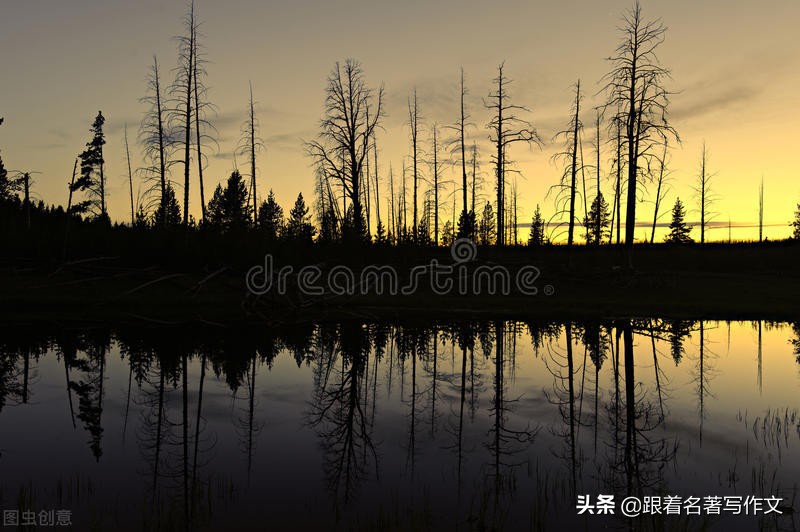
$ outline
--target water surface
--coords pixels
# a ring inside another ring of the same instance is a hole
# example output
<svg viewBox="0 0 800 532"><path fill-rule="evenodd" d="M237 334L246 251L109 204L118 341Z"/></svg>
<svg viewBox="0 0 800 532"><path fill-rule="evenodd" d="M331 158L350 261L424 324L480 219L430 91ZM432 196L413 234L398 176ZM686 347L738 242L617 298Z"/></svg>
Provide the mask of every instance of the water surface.
<svg viewBox="0 0 800 532"><path fill-rule="evenodd" d="M798 526L795 514L643 517L576 515L578 494L628 496L778 496L793 505L800 476L800 325L791 323L648 320L561 323L504 321L422 323L345 321L221 328L119 327L5 329L0 346L0 507L8 511L68 509L76 530L388 530L545 530L564 527L585 529L792 530Z"/></svg>

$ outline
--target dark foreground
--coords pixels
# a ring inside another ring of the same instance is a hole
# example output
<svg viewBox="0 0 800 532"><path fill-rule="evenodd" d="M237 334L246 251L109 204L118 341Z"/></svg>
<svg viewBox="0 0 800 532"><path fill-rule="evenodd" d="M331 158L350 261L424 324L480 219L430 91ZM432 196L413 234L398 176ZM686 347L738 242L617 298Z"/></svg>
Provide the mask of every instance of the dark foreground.
<svg viewBox="0 0 800 532"><path fill-rule="evenodd" d="M800 245L787 242L770 244L686 246L636 246L633 256L633 269L628 268L628 256L623 248L548 247L468 250L474 260L455 259L450 249L370 247L351 249L319 246L216 250L196 256L183 249L178 240L158 257L114 255L57 261L49 258L6 259L0 269L0 312L5 320L51 319L55 320L140 319L173 322L307 319L328 316L390 317L409 313L432 316L627 317L644 316L795 319L800 308ZM255 295L245 282L248 271L255 266L263 289L265 255L271 255L274 282L271 288ZM395 290L388 282L362 282L361 274L368 265L390 266L397 274ZM298 286L297 272L306 265L319 268L320 293L304 293ZM354 282L341 294L326 284L332 269L347 268ZM438 268L452 268L438 275L440 282L452 281L449 290L433 290L430 264L435 260ZM276 287L280 267L293 266L282 294ZM537 273L527 276L523 291L516 275L525 268ZM403 295L399 290L413 282L414 289ZM413 267L428 270L414 279ZM499 269L508 273L506 278L493 277ZM465 291L457 283L466 278Z"/></svg>

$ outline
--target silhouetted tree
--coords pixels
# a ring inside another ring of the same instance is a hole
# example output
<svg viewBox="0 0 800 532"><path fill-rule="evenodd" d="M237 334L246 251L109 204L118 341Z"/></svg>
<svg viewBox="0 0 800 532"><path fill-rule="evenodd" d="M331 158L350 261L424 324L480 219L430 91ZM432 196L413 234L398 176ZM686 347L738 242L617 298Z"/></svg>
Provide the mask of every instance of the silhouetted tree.
<svg viewBox="0 0 800 532"><path fill-rule="evenodd" d="M289 218L286 227L286 239L302 242L311 242L316 232L316 230L311 223L311 217L309 214L309 209L306 205L302 193L300 193L297 198L295 203L289 214Z"/></svg>
<svg viewBox="0 0 800 532"><path fill-rule="evenodd" d="M493 81L496 85L496 90L488 95L489 101L486 106L494 115L487 126L491 133L490 138L496 149L494 156L497 197L497 205L496 244L501 246L506 244L505 203L505 181L507 169L507 151L514 144L520 142L531 144L541 145L541 141L533 125L528 121L524 120L517 115L518 112L530 112L527 108L509 103L510 99L508 88L511 82L504 74L504 63L498 65L498 75Z"/></svg>
<svg viewBox="0 0 800 532"><path fill-rule="evenodd" d="M442 245L448 247L452 245L455 239L455 234L452 222L448 220L443 227L442 234Z"/></svg>
<svg viewBox="0 0 800 532"><path fill-rule="evenodd" d="M622 147L626 150L627 178L627 189L625 241L630 253L633 247L636 216L637 186L641 170L649 165L649 161L656 156L651 146L664 142L668 136L678 138L676 131L668 121L669 93L664 85L671 72L660 64L656 53L659 45L663 42L666 28L659 20L645 21L642 16L639 0L623 17L620 43L613 56L609 58L611 69L602 79L606 82L604 89L607 95L606 109L614 110L608 127L615 129L619 126L622 133ZM632 257L629 253L629 261L632 265Z"/></svg>
<svg viewBox="0 0 800 532"><path fill-rule="evenodd" d="M715 199L714 193L711 189L711 181L713 174L709 173L707 168L708 158L708 154L705 142L703 143L700 165L700 171L697 178L697 183L694 189L697 196L699 209L701 218L700 227L700 243L705 244L705 232L709 222L715 215L709 211Z"/></svg>
<svg viewBox="0 0 800 532"><path fill-rule="evenodd" d="M145 195L148 205L146 209L163 211L167 205L167 185L169 181L169 169L172 163L171 156L174 145L172 136L167 129L167 117L164 98L161 85L159 68L157 59L154 55L152 69L147 81L148 89L147 95L139 101L150 106L144 116L140 126L138 139L144 150L144 155L148 165L138 170L144 177L146 186ZM159 217L162 223L170 218L162 213Z"/></svg>
<svg viewBox="0 0 800 532"><path fill-rule="evenodd" d="M231 174L224 189L221 185L218 185L210 202L207 209L208 222L213 226L226 230L237 230L247 227L250 222L250 207L247 201L248 197L246 186L242 177L238 170L234 170Z"/></svg>
<svg viewBox="0 0 800 532"><path fill-rule="evenodd" d="M413 93L413 98L409 98L408 104L409 116L409 123L412 146L412 165L413 170L412 177L412 199L413 205L412 209L413 213L412 224L414 241L418 243L419 238L418 231L419 218L418 217L418 183L419 179L418 164L418 153L419 115L419 111L416 88Z"/></svg>
<svg viewBox="0 0 800 532"><path fill-rule="evenodd" d="M542 218L539 205L537 204L532 220L530 229L530 233L528 241L528 246L539 246L545 244L545 238L544 234L545 226L544 219Z"/></svg>
<svg viewBox="0 0 800 532"><path fill-rule="evenodd" d="M259 208L258 215L258 226L268 240L277 240L283 234L284 226L284 215L283 210L276 200L273 191L270 189L267 200L263 201Z"/></svg>
<svg viewBox="0 0 800 532"><path fill-rule="evenodd" d="M567 226L567 245L571 246L575 240L575 205L577 201L578 191L577 181L578 173L578 142L583 126L580 119L581 101L581 79L575 82L575 101L572 105L572 116L569 127L557 134L556 138L564 138L564 151L554 155L553 159L562 159L565 163L563 172L561 176L561 181L558 185L559 193L556 197L556 203L567 202L565 207L557 206L559 212L566 212L569 219ZM562 191L566 191L566 197L561 195Z"/></svg>
<svg viewBox="0 0 800 532"><path fill-rule="evenodd" d="M793 228L793 238L796 240L800 240L800 204L798 204L794 219L791 225Z"/></svg>
<svg viewBox="0 0 800 532"><path fill-rule="evenodd" d="M764 208L764 181L763 175L759 187L759 242L763 242L763 230ZM730 219L729 221L729 232L730 230Z"/></svg>
<svg viewBox="0 0 800 532"><path fill-rule="evenodd" d="M158 227L178 226L181 222L181 213L179 204L177 200L175 192L171 182L168 182L166 186L166 192L161 206L153 215L153 226Z"/></svg>
<svg viewBox="0 0 800 532"><path fill-rule="evenodd" d="M86 149L79 155L80 161L80 175L71 186L72 191L81 191L87 195L87 199L74 207L77 212L91 212L96 218L108 220L108 216L106 210L103 147L106 143L103 128L105 120L101 112L98 113L90 129L93 138L86 144Z"/></svg>
<svg viewBox="0 0 800 532"><path fill-rule="evenodd" d="M457 151L460 157L461 167L462 209L458 218L458 238L473 238L475 229L474 224L475 222L474 211L470 217L468 199L467 164L466 157L465 132L470 117L466 110L465 103L465 97L468 93L465 84L463 66L460 70L460 89L459 93L460 99L459 117L455 125L450 127L455 131L457 136L453 141L452 146L453 151Z"/></svg>
<svg viewBox="0 0 800 532"><path fill-rule="evenodd" d="M174 125L176 138L180 138L183 150L184 184L183 219L186 226L189 220L190 166L191 131L193 114L192 104L194 89L195 58L196 46L197 24L194 12L194 0L192 0L189 7L189 11L184 18L184 23L186 34L176 38L178 45L178 64L175 70L176 75L175 80L169 90L170 95L174 103L170 111L170 123Z"/></svg>
<svg viewBox="0 0 800 532"><path fill-rule="evenodd" d="M487 202L483 210L478 229L478 242L482 245L490 245L496 242L497 231L496 222L492 206L490 202Z"/></svg>
<svg viewBox="0 0 800 532"><path fill-rule="evenodd" d="M609 235L610 217L608 210L608 205L601 192L593 201L588 214L584 221L584 225L587 229L588 245L598 245Z"/></svg>
<svg viewBox="0 0 800 532"><path fill-rule="evenodd" d="M133 226L135 222L135 206L133 188L133 174L132 170L129 146L127 128L127 124L125 124L124 129L124 139L126 154L127 165L128 169L129 185L130 198L131 214L131 226Z"/></svg>
<svg viewBox="0 0 800 532"><path fill-rule="evenodd" d="M257 200L257 183L256 152L263 147L263 142L257 135L259 124L255 114L255 103L253 97L252 83L251 83L247 118L242 127L242 138L240 142L239 149L242 153L246 154L249 159L250 165L250 185L249 189L255 225L259 223L257 212L258 205Z"/></svg>
<svg viewBox="0 0 800 532"><path fill-rule="evenodd" d="M11 199L18 192L20 184L18 180L16 179L9 178L8 173L5 167L1 155L0 157L0 201L6 201Z"/></svg>
<svg viewBox="0 0 800 532"><path fill-rule="evenodd" d="M438 246L439 242L439 194L440 184L441 162L439 158L439 145L437 133L438 127L434 124L432 130L432 153L433 157L431 169L431 173L433 202L433 243Z"/></svg>
<svg viewBox="0 0 800 532"><path fill-rule="evenodd" d="M691 227L687 226L684 220L685 216L685 211L682 203L679 198L677 198L672 211L672 220L670 224L670 232L666 238L665 241L669 243L689 243L694 241L690 236Z"/></svg>
<svg viewBox="0 0 800 532"><path fill-rule="evenodd" d="M208 101L208 89L204 80L207 74L205 67L206 62L204 48L200 43L200 38L204 36L198 32L200 24L196 24L193 43L193 66L192 77L194 104L195 132L195 143L196 147L202 222L206 219L206 203L204 183L204 168L207 158L204 152L206 142L216 144L213 134L216 130L208 117L208 112L214 110L215 106Z"/></svg>
<svg viewBox="0 0 800 532"><path fill-rule="evenodd" d="M660 207L666 193L665 180L668 174L667 168L667 155L668 143L665 138L662 155L659 161L659 176L657 182L657 186L655 199L653 223L650 242L653 243L655 234L656 227L659 217L659 213Z"/></svg>
<svg viewBox="0 0 800 532"><path fill-rule="evenodd" d="M363 239L367 234L361 200L361 182L363 165L368 154L369 140L383 116L383 86L376 93L367 86L360 63L352 59L347 59L343 66L337 62L327 81L324 115L321 121L321 130L316 141L306 142L306 150L325 174L340 184L346 196L350 199L353 213L352 220L353 226L344 231L357 239ZM367 106L374 112L367 121L366 117Z"/></svg>

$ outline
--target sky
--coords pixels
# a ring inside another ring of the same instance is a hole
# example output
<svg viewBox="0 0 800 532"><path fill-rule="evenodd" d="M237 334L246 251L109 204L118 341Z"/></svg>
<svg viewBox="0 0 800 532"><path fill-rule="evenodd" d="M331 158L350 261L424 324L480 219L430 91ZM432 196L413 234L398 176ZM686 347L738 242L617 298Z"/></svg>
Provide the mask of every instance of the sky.
<svg viewBox="0 0 800 532"><path fill-rule="evenodd" d="M632 2L617 0L568 0L557 2L502 0L493 2L461 1L307 0L266 2L259 0L195 1L207 58L209 98L218 110L211 118L219 133L206 173L206 198L245 156L233 156L245 118L251 81L265 150L258 155L259 197L272 188L287 212L299 192L313 199L313 167L302 146L318 133L327 75L335 63L352 57L361 62L369 86L385 86L386 116L378 136L380 176L384 184L390 163L396 176L410 152L407 99L416 87L422 120L421 141L429 153L431 125L450 126L457 120L459 68L463 67L469 92L467 104L474 126L466 133L483 148L481 171L487 176L484 199L491 199L486 100L499 64L504 61L513 103L524 105L545 143L541 149L518 146L509 155L518 162L519 221L528 222L537 203L547 218L555 212L553 197L546 194L562 173L550 157L561 148L552 138L568 124L574 82L579 79L584 90L585 156L593 161L593 107L603 103L600 82L620 37L621 18ZM670 116L683 142L671 151L670 184L661 221L666 224L676 196L688 206L690 223L700 219L695 191L702 144L708 145L714 220L723 227L709 231L709 238L727 240L729 219L734 240L756 237L759 182L765 182L765 236L784 239L800 197L796 166L796 124L800 115L800 41L793 37L800 19L800 1L780 0L758 3L747 0L642 0L644 19L660 18L668 29L657 55L672 74ZM65 204L74 159L90 139L89 126L99 109L106 117L106 167L109 214L121 223L131 218L123 134L127 123L134 168L144 165L136 138L146 106L141 102L153 56L157 55L166 82L172 80L177 62L176 42L188 4L182 0L0 0L0 117L0 150L7 169L34 172L33 195L49 204ZM603 129L601 161L604 195L611 196L610 147ZM637 221L652 221L652 186L637 207ZM197 218L200 212L196 171L193 167L190 212ZM444 194L441 219L452 217L452 186ZM444 180L454 181L458 174L448 166ZM388 188L384 187L381 207L388 205ZM182 183L182 173L177 167L172 178ZM637 239L650 231L637 227Z"/></svg>

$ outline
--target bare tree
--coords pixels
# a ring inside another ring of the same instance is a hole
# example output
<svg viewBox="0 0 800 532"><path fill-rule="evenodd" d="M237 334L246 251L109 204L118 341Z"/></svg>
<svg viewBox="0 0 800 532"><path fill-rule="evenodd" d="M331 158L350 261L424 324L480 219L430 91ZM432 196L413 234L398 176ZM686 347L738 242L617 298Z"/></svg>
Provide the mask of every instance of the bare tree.
<svg viewBox="0 0 800 532"><path fill-rule="evenodd" d="M247 117L241 129L242 136L237 150L248 157L250 165L250 185L249 189L250 196L250 200L253 210L253 224L257 225L258 220L257 216L258 212L257 189L257 176L256 153L264 148L263 140L257 135L260 125L255 115L255 102L253 96L252 83L249 84L249 100Z"/></svg>
<svg viewBox="0 0 800 532"><path fill-rule="evenodd" d="M654 243L654 239L656 227L658 220L660 207L666 193L666 185L665 180L669 173L667 167L668 142L665 138L662 155L661 155L659 163L659 174L657 182L652 230L651 235L651 243Z"/></svg>
<svg viewBox="0 0 800 532"><path fill-rule="evenodd" d="M207 74L205 68L206 61L204 50L198 39L203 36L197 32L201 23L197 23L195 29L194 40L192 80L193 84L194 108L196 147L202 222L206 217L206 205L203 173L207 158L203 151L206 142L216 145L215 136L216 130L208 118L208 113L215 111L215 106L208 101L208 90L204 81Z"/></svg>
<svg viewBox="0 0 800 532"><path fill-rule="evenodd" d="M759 188L759 242L763 242L763 230L764 208L764 180L762 176L761 182Z"/></svg>
<svg viewBox="0 0 800 532"><path fill-rule="evenodd" d="M521 112L530 112L526 107L511 104L508 87L512 81L504 76L504 62L498 66L498 75L493 81L496 85L496 90L488 95L489 101L484 105L493 112L493 117L487 126L491 132L490 139L495 146L497 152L494 156L497 196L497 246L505 245L506 230L505 225L505 180L507 168L506 163L506 151L514 144L520 142L541 146L541 140L533 125L528 121L524 120L517 115Z"/></svg>
<svg viewBox="0 0 800 532"><path fill-rule="evenodd" d="M124 126L124 139L126 154L128 172L130 193L131 219L131 225L133 226L135 222L135 210L133 188L133 174L132 170L129 146L128 138L128 134L127 123Z"/></svg>
<svg viewBox="0 0 800 532"><path fill-rule="evenodd" d="M437 124L434 124L432 130L432 153L433 157L432 164L432 177L433 205L434 229L434 243L437 247L439 243L439 197L441 165L439 158L439 146L437 132L438 129Z"/></svg>
<svg viewBox="0 0 800 532"><path fill-rule="evenodd" d="M468 93L465 83L463 66L460 70L460 87L459 91L460 109L459 118L455 124L448 127L455 131L456 135L451 144L451 153L458 152L460 157L461 167L462 209L461 213L457 218L454 216L453 223L455 227L457 219L458 220L458 237L474 237L475 223L474 204L473 210L469 210L468 195L467 164L466 155L465 136L466 128L471 125L469 122L470 117L466 110L465 102L465 98Z"/></svg>
<svg viewBox="0 0 800 532"><path fill-rule="evenodd" d="M372 139L373 143L372 150L374 157L374 186L375 204L377 224L376 229L376 237L379 242L383 242L386 237L386 230L381 219L380 202L380 186L378 160L378 150L377 145L376 132L373 130Z"/></svg>
<svg viewBox="0 0 800 532"><path fill-rule="evenodd" d="M413 93L413 99L409 98L408 106L409 112L409 122L412 144L413 178L412 186L413 192L413 238L416 243L419 237L418 232L418 182L419 178L418 169L418 137L419 113L416 88Z"/></svg>
<svg viewBox="0 0 800 532"><path fill-rule="evenodd" d="M610 57L611 69L603 78L605 84L603 90L607 96L606 108L616 111L609 124L610 128L620 127L624 132L622 147L626 150L627 176L627 191L625 233L625 242L631 252L634 240L637 182L640 178L640 171L654 155L653 147L660 144L669 136L679 139L677 133L668 120L668 108L670 92L666 91L665 84L671 73L661 65L656 54L659 45L663 42L666 28L660 20L644 21L638 0L633 8L623 16L622 35L614 56ZM629 253L629 263L633 259Z"/></svg>
<svg viewBox="0 0 800 532"><path fill-rule="evenodd" d="M147 79L147 94L140 101L149 106L141 123L138 136L138 142L142 145L147 166L139 169L145 181L145 195L148 211L154 203L161 212L160 220L165 224L167 219L165 215L168 178L168 172L172 162L170 158L174 144L172 136L167 129L167 111L165 107L157 57L154 56L152 69Z"/></svg>
<svg viewBox="0 0 800 532"><path fill-rule="evenodd" d="M700 171L697 178L697 183L694 188L698 201L698 208L701 216L700 227L701 234L700 243L705 244L705 234L709 223L716 215L710 211L713 204L716 200L716 195L711 189L711 181L715 174L708 172L708 154L705 142L703 142L700 164Z"/></svg>
<svg viewBox="0 0 800 532"><path fill-rule="evenodd" d="M595 146L596 150L596 200L599 206L601 202L600 198L602 197L600 184L601 170L600 160L601 156L600 131L601 123L601 114L599 109L596 109L596 122L595 126L596 132ZM595 245L600 245L601 241L600 234L602 229L601 224L597 223L594 227L595 231L594 240Z"/></svg>
<svg viewBox="0 0 800 532"><path fill-rule="evenodd" d="M578 162L578 143L583 126L580 120L580 105L581 101L580 80L576 80L575 89L575 98L572 108L572 116L570 120L570 126L556 135L556 139L562 138L565 145L564 150L554 155L553 160L563 160L565 165L560 182L556 187L556 210L560 213L566 212L568 216L568 246L572 246L574 242L574 234L576 215L577 182ZM565 202L565 206L558 205Z"/></svg>
<svg viewBox="0 0 800 532"><path fill-rule="evenodd" d="M195 60L197 24L194 12L194 0L192 0L187 14L184 19L186 34L176 38L178 45L178 65L175 70L175 80L169 91L171 97L174 101L174 105L170 110L170 122L176 129L176 133L182 137L184 177L183 221L186 226L189 220L190 164L191 133L193 108L192 104L194 85Z"/></svg>
<svg viewBox="0 0 800 532"><path fill-rule="evenodd" d="M369 140L384 114L382 106L383 96L383 86L376 92L367 86L360 63L352 59L347 59L343 65L337 62L330 74L327 82L324 114L321 123L321 130L316 140L306 143L306 150L316 164L322 167L326 174L339 182L343 190L350 199L352 208L352 225L349 229L359 238L363 238L366 234L360 194L362 171L365 159L368 154ZM367 105L376 111L367 121L366 114Z"/></svg>

